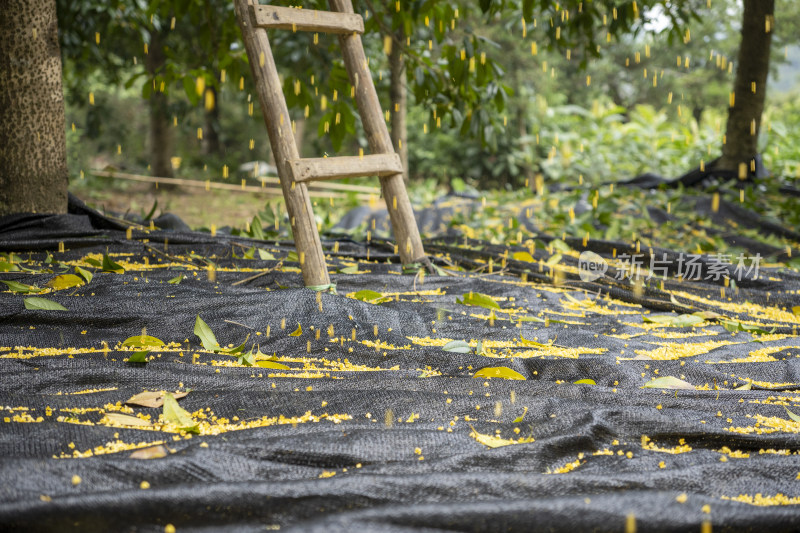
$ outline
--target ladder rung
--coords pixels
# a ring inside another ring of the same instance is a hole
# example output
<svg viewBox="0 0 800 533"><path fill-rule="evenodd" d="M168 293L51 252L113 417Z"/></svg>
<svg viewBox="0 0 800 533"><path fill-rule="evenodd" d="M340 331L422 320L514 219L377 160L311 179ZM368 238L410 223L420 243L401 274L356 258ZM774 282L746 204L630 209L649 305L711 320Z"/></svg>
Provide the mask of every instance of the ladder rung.
<svg viewBox="0 0 800 533"><path fill-rule="evenodd" d="M358 14L289 8L267 5L250 5L251 15L256 27L268 29L286 29L290 30L339 34L364 33L364 25L362 17Z"/></svg>
<svg viewBox="0 0 800 533"><path fill-rule="evenodd" d="M361 156L352 156L325 158L307 158L290 161L295 181L301 182L306 181L329 180L353 177L374 176L386 176L403 173L403 167L399 155L395 153L389 154L377 154Z"/></svg>

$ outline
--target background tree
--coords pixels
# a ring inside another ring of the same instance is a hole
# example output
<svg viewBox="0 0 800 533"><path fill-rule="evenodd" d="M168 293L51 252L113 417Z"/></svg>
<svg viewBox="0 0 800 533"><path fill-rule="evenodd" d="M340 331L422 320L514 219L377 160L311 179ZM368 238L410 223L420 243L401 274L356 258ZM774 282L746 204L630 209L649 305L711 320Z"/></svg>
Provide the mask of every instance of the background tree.
<svg viewBox="0 0 800 533"><path fill-rule="evenodd" d="M0 4L0 33L3 37L3 44L0 48L0 154L0 216L17 212L62 213L67 210L67 175L64 109L61 80L61 62L58 39L55 0L32 2L24 0L3 0Z"/></svg>

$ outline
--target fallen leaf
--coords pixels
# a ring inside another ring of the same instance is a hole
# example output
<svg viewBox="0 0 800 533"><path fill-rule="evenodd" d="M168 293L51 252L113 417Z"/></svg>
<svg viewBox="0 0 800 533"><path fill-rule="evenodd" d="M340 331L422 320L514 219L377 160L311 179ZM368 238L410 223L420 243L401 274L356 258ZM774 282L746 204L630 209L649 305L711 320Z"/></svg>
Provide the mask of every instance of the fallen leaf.
<svg viewBox="0 0 800 533"><path fill-rule="evenodd" d="M523 420L528 411L528 407L523 407L523 414L513 420L513 423L521 423Z"/></svg>
<svg viewBox="0 0 800 533"><path fill-rule="evenodd" d="M185 275L181 274L169 280L168 281L169 284L176 284L174 285L180 284L183 280Z"/></svg>
<svg viewBox="0 0 800 533"><path fill-rule="evenodd" d="M746 384L736 388L735 390L751 390L752 388L752 382L751 382L746 383Z"/></svg>
<svg viewBox="0 0 800 533"><path fill-rule="evenodd" d="M46 286L56 290L62 290L85 285L86 283L84 279L74 274L64 274L55 277L46 283Z"/></svg>
<svg viewBox="0 0 800 533"><path fill-rule="evenodd" d="M300 324L298 322L298 325L296 329L291 333L288 336L297 337L302 335L302 328Z"/></svg>
<svg viewBox="0 0 800 533"><path fill-rule="evenodd" d="M596 382L591 379L587 378L585 379L581 379L574 382L574 384L597 385L596 384Z"/></svg>
<svg viewBox="0 0 800 533"><path fill-rule="evenodd" d="M471 292L463 294L462 299L457 299L456 302L463 305L483 307L489 309L500 309L500 307L492 297L481 293Z"/></svg>
<svg viewBox="0 0 800 533"><path fill-rule="evenodd" d="M129 426L152 427L152 423L146 420L133 416L114 412L106 413L104 417L100 422L107 419L110 423L115 424Z"/></svg>
<svg viewBox="0 0 800 533"><path fill-rule="evenodd" d="M62 305L54 301L39 297L32 297L24 299L24 305L26 309L33 310L69 311L68 309Z"/></svg>
<svg viewBox="0 0 800 533"><path fill-rule="evenodd" d="M12 292L24 294L35 293L41 292L41 289L39 287L18 282L5 280L0 280L0 283L4 283L9 289Z"/></svg>
<svg viewBox="0 0 800 533"><path fill-rule="evenodd" d="M104 253L101 267L103 272L107 272L120 274L124 274L125 270L122 266L112 260L108 255Z"/></svg>
<svg viewBox="0 0 800 533"><path fill-rule="evenodd" d="M259 258L262 260L274 260L275 258L273 254L265 250L259 249L258 250Z"/></svg>
<svg viewBox="0 0 800 533"><path fill-rule="evenodd" d="M204 348L209 351L216 352L220 351L221 348L213 332L207 324L197 315L193 333L199 337Z"/></svg>
<svg viewBox="0 0 800 533"><path fill-rule="evenodd" d="M143 392L135 395L126 401L125 404L130 405L134 405L144 407L156 408L161 407L164 403L164 395L168 393L164 391L143 391ZM176 399L182 398L188 395L188 392L182 391L170 393Z"/></svg>
<svg viewBox="0 0 800 533"><path fill-rule="evenodd" d="M142 351L138 351L134 353L128 358L127 363L148 363L147 355L149 354L149 350L144 350Z"/></svg>
<svg viewBox="0 0 800 533"><path fill-rule="evenodd" d="M666 377L655 378L640 388L672 389L696 390L694 386L687 382L672 376L664 376Z"/></svg>
<svg viewBox="0 0 800 533"><path fill-rule="evenodd" d="M137 450L132 453L128 458L135 459L156 459L166 457L169 453L166 447L162 445L158 445Z"/></svg>
<svg viewBox="0 0 800 533"><path fill-rule="evenodd" d="M472 350L468 342L458 340L454 340L449 342L443 346L442 345L442 350L449 352L462 353L468 353Z"/></svg>
<svg viewBox="0 0 800 533"><path fill-rule="evenodd" d="M163 417L166 422L174 425L184 431L191 433L199 433L198 423L193 420L189 412L180 407L175 397L170 393L165 393L163 400Z"/></svg>
<svg viewBox="0 0 800 533"><path fill-rule="evenodd" d="M793 309L792 310L793 314L798 315L800 315L800 306L795 306L791 308Z"/></svg>
<svg viewBox="0 0 800 533"><path fill-rule="evenodd" d="M786 407L784 406L786 411L790 418L796 422L800 422L800 415L798 415L793 412Z"/></svg>
<svg viewBox="0 0 800 533"><path fill-rule="evenodd" d="M93 278L93 274L89 271L82 268L78 266L75 266L75 272L83 278L86 282L86 283L90 283L91 282Z"/></svg>
<svg viewBox="0 0 800 533"><path fill-rule="evenodd" d="M376 304L385 303L383 302L391 301L390 297L386 296L379 292L370 290L362 290L353 294L351 298L369 303Z"/></svg>
<svg viewBox="0 0 800 533"><path fill-rule="evenodd" d="M521 251L519 252L514 252L511 257L515 260L526 262L532 262L530 263L537 262L532 255L528 252Z"/></svg>
<svg viewBox="0 0 800 533"><path fill-rule="evenodd" d="M514 380L523 380L527 379L523 375L516 371L507 367L486 367L479 370L472 376L475 378L498 378Z"/></svg>
<svg viewBox="0 0 800 533"><path fill-rule="evenodd" d="M289 370L292 368L283 364L272 361L258 361L255 365L262 368L275 369L285 370Z"/></svg>
<svg viewBox="0 0 800 533"><path fill-rule="evenodd" d="M130 337L123 341L122 346L141 347L160 347L166 345L163 341L157 338L151 336L143 335L136 335L131 337Z"/></svg>
<svg viewBox="0 0 800 533"><path fill-rule="evenodd" d="M538 347L550 347L551 345L552 344L547 344L541 343L527 339L525 339L521 334L520 336L520 342L523 346Z"/></svg>

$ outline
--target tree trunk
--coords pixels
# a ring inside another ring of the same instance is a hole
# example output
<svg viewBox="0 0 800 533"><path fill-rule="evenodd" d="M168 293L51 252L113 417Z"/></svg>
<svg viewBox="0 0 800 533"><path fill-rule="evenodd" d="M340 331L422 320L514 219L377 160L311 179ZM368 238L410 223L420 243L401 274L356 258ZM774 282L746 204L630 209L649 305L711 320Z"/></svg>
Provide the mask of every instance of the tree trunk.
<svg viewBox="0 0 800 533"><path fill-rule="evenodd" d="M726 130L726 138L722 148L722 156L715 168L723 170L738 170L744 164L747 171L743 176L741 170L739 176L743 178L749 173L750 163L757 154L757 141L766 94L770 55L771 38L774 31L774 0L744 0L744 8L740 43L734 88L734 105L730 107Z"/></svg>
<svg viewBox="0 0 800 533"><path fill-rule="evenodd" d="M55 0L32 2L24 0L4 0L0 9L0 33L4 42L0 48L0 154L0 216L15 213L29 212L42 213L66 213L68 174L66 156L65 116L62 86L62 73Z"/></svg>
<svg viewBox="0 0 800 533"><path fill-rule="evenodd" d="M173 152L173 131L169 116L167 95L161 91L160 83L156 83L149 100L150 140L150 161L151 175L159 177L174 177L171 159ZM164 66L166 59L164 53L161 35L155 31L150 33L150 44L146 62L147 71L151 78L155 77Z"/></svg>
<svg viewBox="0 0 800 533"><path fill-rule="evenodd" d="M390 74L390 120L392 145L400 156L404 172L403 171L404 180L408 182L409 172L407 138L407 93L406 66L401 43L405 43L405 36L401 30L395 37L389 56Z"/></svg>
<svg viewBox="0 0 800 533"><path fill-rule="evenodd" d="M219 137L219 102L217 90L213 86L205 89L211 93L213 100L213 105L212 109L204 108L204 119L203 141L202 146L204 155L211 155L216 156L221 155L221 145Z"/></svg>

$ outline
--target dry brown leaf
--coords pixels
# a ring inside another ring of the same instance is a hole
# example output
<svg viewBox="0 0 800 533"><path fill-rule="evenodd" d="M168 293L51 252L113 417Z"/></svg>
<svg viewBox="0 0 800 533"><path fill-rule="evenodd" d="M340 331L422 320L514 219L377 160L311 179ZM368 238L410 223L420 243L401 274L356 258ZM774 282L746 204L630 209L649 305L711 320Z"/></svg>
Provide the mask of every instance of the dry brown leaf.
<svg viewBox="0 0 800 533"><path fill-rule="evenodd" d="M165 391L143 391L143 392L135 395L125 402L128 405L135 405L145 407L150 407L157 408L163 406ZM177 399L187 396L188 392L182 392L173 392L172 395Z"/></svg>
<svg viewBox="0 0 800 533"><path fill-rule="evenodd" d="M130 458L135 459L155 459L162 458L168 455L168 451L166 447L162 445L157 445L146 448L140 449L133 452L130 456Z"/></svg>

